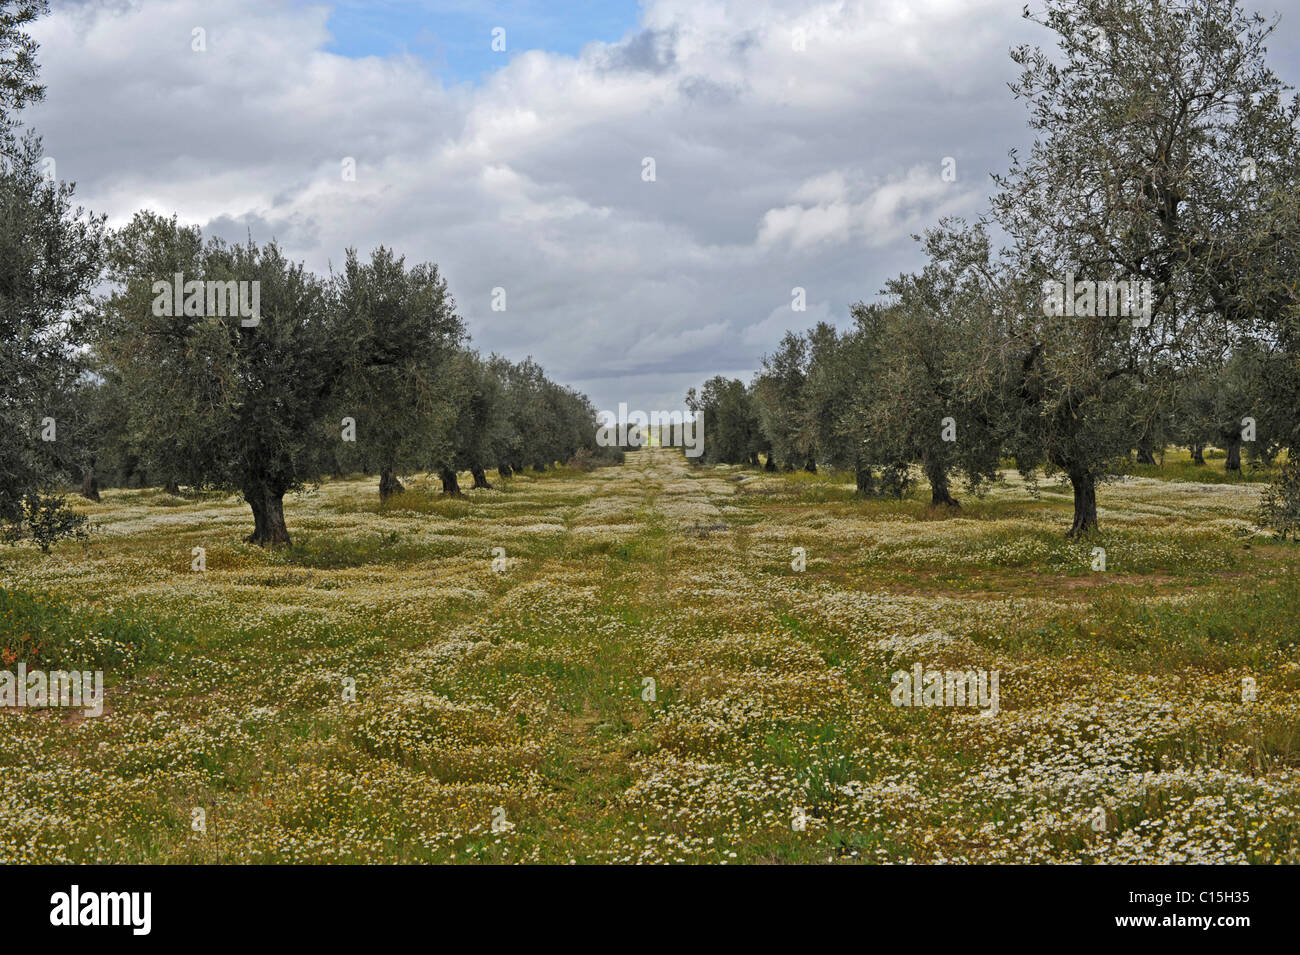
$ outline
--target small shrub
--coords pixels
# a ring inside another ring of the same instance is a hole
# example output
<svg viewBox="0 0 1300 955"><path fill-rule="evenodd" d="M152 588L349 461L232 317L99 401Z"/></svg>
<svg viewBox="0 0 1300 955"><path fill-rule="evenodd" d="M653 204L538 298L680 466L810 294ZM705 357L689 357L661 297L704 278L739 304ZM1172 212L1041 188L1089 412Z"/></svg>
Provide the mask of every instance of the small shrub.
<svg viewBox="0 0 1300 955"><path fill-rule="evenodd" d="M11 545L29 539L35 542L43 552L48 552L51 545L63 538L83 538L88 536L85 526L87 522L86 516L69 507L63 495L34 492L23 498L21 520L7 528L5 537Z"/></svg>
<svg viewBox="0 0 1300 955"><path fill-rule="evenodd" d="M1261 528L1272 530L1284 540L1290 535L1293 540L1300 539L1300 462L1288 461L1282 468L1275 483L1268 486L1262 494L1257 523Z"/></svg>

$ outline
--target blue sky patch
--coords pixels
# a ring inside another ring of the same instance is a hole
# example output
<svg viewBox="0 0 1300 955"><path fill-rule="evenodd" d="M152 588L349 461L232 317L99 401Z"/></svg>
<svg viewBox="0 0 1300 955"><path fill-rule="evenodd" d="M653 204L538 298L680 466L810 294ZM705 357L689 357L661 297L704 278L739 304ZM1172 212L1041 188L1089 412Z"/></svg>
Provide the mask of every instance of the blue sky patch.
<svg viewBox="0 0 1300 955"><path fill-rule="evenodd" d="M401 3L384 0L342 0L333 4L328 26L333 38L328 50L349 57L384 56L405 52L425 60L447 82L479 82L484 74L500 67L517 53L537 49L574 56L591 41L616 42L637 25L639 6L634 0L571 0L564 2L541 0L410 0ZM505 28L506 52L492 51L492 32L495 27Z"/></svg>

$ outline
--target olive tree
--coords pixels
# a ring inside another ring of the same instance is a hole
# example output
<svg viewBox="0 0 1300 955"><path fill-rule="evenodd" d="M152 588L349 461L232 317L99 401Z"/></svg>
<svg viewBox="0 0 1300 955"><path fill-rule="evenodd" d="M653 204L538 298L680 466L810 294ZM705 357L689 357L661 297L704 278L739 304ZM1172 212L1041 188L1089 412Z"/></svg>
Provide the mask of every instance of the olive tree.
<svg viewBox="0 0 1300 955"><path fill-rule="evenodd" d="M876 451L888 460L918 461L930 486L932 506L959 506L950 489L950 474L960 471L973 491L996 478L1004 429L1005 396L988 345L997 341L1000 329L995 309L996 282L988 267L988 240L983 228L969 228L956 220L929 232L924 239L929 261L920 273L900 276L885 285L892 302L881 314L880 355L870 429Z"/></svg>
<svg viewBox="0 0 1300 955"><path fill-rule="evenodd" d="M458 368L465 331L454 302L436 265L421 264L409 269L389 250L380 246L366 263L348 249L342 273L335 278L333 291L344 348L351 350L346 365L348 373L336 401L338 429L330 428L334 440L355 439L356 452L380 474L379 491L381 501L404 489L397 473L431 467L439 458L439 448L450 446L460 377Z"/></svg>
<svg viewBox="0 0 1300 955"><path fill-rule="evenodd" d="M1046 0L1041 14L1025 13L1055 33L1056 53L1024 45L1012 53L1022 72L1012 91L1027 102L1036 139L1027 157L1015 156L994 200L994 217L1011 239L1021 303L1008 325L1008 366L1019 379L1015 440L1019 462L1038 458L1065 474L1075 490L1074 536L1097 528L1096 489L1141 436L1140 422L1160 414L1149 403L1167 397L1159 382L1190 361L1203 341L1226 322L1244 326L1248 315L1274 301L1251 283L1260 259L1274 244L1249 238L1267 224L1269 204L1249 201L1270 194L1275 170L1292 168L1295 107L1281 105L1281 85L1262 60L1269 26L1231 0ZM1110 282L1125 282L1124 296ZM1022 294L1037 284L1039 295Z"/></svg>
<svg viewBox="0 0 1300 955"><path fill-rule="evenodd" d="M357 353L341 310L332 304L327 285L299 264L290 263L276 245L230 245L215 239L201 245L197 231L150 213L141 213L109 240L109 266L116 288L104 299L98 351L121 372L131 395L132 426L172 474L189 485L237 489L252 509L255 527L248 540L263 545L290 542L283 509L283 496L314 477L316 427L348 372L347 361ZM255 316L213 314L209 290L233 290L239 284L259 301Z"/></svg>

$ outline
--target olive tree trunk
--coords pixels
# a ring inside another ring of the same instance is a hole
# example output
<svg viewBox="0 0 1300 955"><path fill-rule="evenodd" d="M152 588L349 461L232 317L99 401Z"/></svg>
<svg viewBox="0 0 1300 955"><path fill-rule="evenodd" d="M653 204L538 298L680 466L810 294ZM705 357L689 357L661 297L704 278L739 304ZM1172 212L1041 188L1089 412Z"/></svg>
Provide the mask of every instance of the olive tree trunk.
<svg viewBox="0 0 1300 955"><path fill-rule="evenodd" d="M95 502L99 502L100 498L98 482L92 469L84 474L80 493L82 497Z"/></svg>
<svg viewBox="0 0 1300 955"><path fill-rule="evenodd" d="M860 464L855 467L856 493L861 496L870 496L875 493L874 476L870 468Z"/></svg>
<svg viewBox="0 0 1300 955"><path fill-rule="evenodd" d="M932 506L960 507L958 500L951 496L947 467L938 461L930 460L924 460L923 469L932 491Z"/></svg>
<svg viewBox="0 0 1300 955"><path fill-rule="evenodd" d="M386 500L396 494L404 492L405 488L395 474L392 469L385 469L381 474L379 489L379 493L381 502Z"/></svg>
<svg viewBox="0 0 1300 955"><path fill-rule="evenodd" d="M290 538L285 521L283 509L283 493L266 484L258 484L245 489L244 495L253 512L255 525L253 533L247 541L261 546L290 544Z"/></svg>
<svg viewBox="0 0 1300 955"><path fill-rule="evenodd" d="M1096 480L1092 472L1086 469L1073 469L1067 472L1073 487L1074 497L1074 517L1072 527L1066 537L1074 538L1087 534L1098 529L1098 522L1096 502Z"/></svg>
<svg viewBox="0 0 1300 955"><path fill-rule="evenodd" d="M1225 471L1241 471L1241 450L1242 442L1239 435L1235 435L1227 440Z"/></svg>

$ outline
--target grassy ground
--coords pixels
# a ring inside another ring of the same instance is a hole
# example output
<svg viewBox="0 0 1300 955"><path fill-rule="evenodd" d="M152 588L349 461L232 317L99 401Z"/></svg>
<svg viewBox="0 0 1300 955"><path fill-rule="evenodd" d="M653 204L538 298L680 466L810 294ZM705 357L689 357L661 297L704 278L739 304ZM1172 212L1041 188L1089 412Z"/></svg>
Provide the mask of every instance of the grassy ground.
<svg viewBox="0 0 1300 955"><path fill-rule="evenodd" d="M601 472L526 475L454 501L420 484L381 508L374 481L329 483L286 506L295 545L273 553L240 543L252 520L238 498L175 499L154 491L110 491L86 509L99 529L88 542L0 553L0 658L5 666L102 667L108 684L105 715L95 719L62 709L0 711L0 861L323 862L343 861L746 862L902 861L1295 862L1300 858L1300 549L1257 536L1250 522L1261 486L1176 462L1100 489L1102 533L1095 541L1065 542L1070 495L1048 483L1036 499L1014 480L952 513L929 511L921 493L902 502L857 501L843 477L690 469L678 452L649 449ZM891 673L914 666L999 672L1000 711L891 705ZM206 548L206 572L191 570L193 547ZM1242 702L1243 677L1255 680L1257 699ZM1106 548L1106 571L1093 571L1094 547ZM506 568L495 571L493 548L504 548Z"/></svg>

